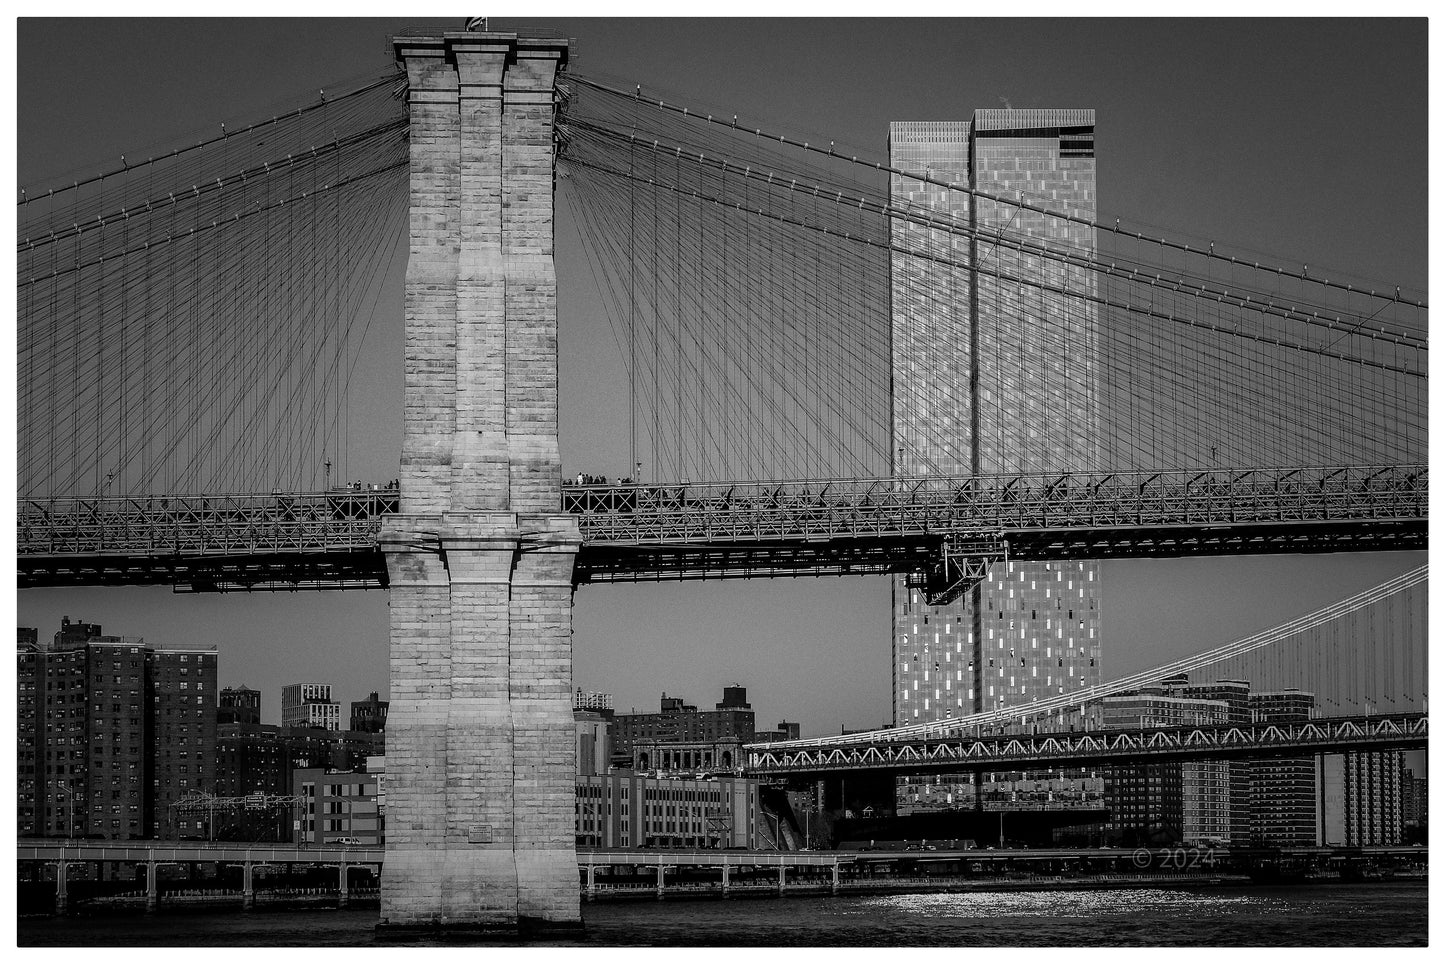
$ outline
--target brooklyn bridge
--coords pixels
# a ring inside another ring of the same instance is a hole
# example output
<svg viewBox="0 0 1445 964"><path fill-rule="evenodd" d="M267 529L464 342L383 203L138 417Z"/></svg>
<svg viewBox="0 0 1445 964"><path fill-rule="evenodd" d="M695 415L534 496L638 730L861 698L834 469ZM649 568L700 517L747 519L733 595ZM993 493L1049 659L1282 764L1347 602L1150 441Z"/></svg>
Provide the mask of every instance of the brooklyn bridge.
<svg viewBox="0 0 1445 964"><path fill-rule="evenodd" d="M926 125L895 124L888 156L867 156L704 108L586 73L563 37L474 27L417 31L393 39L397 69L163 153L138 155L18 198L18 584L22 587L161 585L194 592L384 588L391 608L387 826L381 919L386 926L567 927L581 920L574 820L572 597L579 584L886 573L918 612L957 605L959 633L973 633L947 686L951 709L881 731L752 746L748 771L777 780L1016 770L1036 766L1423 747L1427 740L1423 567L1282 625L1106 683L1056 672L1011 704L984 694L982 617L993 576L1021 566L1112 559L1426 549L1428 544L1427 304L1391 283L1362 288L1304 265L1098 217L1092 194L1093 111L1007 108L978 111L962 142L980 158L1026 140L1050 144L1048 168L1008 180L919 160ZM565 196L625 365L629 475L612 481L565 475L558 434L558 298L553 219ZM402 216L407 222L403 442L395 485L352 488L342 471L355 364L389 229ZM1184 674L1196 682L1239 679L1316 694L1314 718L1291 723L1097 730L1099 701ZM1034 678L1050 654L1012 655L1019 677Z"/></svg>

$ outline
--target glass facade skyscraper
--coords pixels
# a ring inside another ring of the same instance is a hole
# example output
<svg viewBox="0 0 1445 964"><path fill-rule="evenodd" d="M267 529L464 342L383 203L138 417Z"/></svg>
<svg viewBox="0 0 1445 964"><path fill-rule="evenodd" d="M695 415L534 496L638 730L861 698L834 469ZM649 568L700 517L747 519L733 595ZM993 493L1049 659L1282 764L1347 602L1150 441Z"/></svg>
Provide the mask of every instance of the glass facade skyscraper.
<svg viewBox="0 0 1445 964"><path fill-rule="evenodd" d="M1096 211L1093 110L978 110L970 122L893 122L889 135L890 166L919 176L891 175L891 201L904 215L893 219L891 282L894 470L898 476L1044 473L1097 467L1097 311L1092 303L1071 294L1094 292L1089 273L1050 255L1094 253L1094 227L1054 215L1059 213L1091 221ZM928 606L921 592L895 577L893 593L893 716L895 725L929 722L1015 705L1097 683L1101 679L1099 567L1095 562L1012 562L993 565L986 581L950 605ZM958 801L954 788L936 788L937 802ZM1083 717L1053 720L1063 727L1082 725Z"/></svg>

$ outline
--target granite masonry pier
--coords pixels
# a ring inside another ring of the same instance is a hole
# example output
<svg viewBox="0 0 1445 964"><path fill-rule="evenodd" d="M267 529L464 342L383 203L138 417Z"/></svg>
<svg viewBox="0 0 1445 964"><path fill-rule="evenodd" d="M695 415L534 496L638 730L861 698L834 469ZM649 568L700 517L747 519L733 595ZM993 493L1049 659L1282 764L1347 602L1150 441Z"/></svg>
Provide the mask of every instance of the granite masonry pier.
<svg viewBox="0 0 1445 964"><path fill-rule="evenodd" d="M387 842L380 917L383 928L461 931L543 931L581 927L573 810L574 780L571 705L572 575L580 534L573 517L559 513L561 472L557 430L557 317L553 247L553 80L568 58L567 41L531 39L508 33L470 31L394 39L396 55L407 71L410 110L410 256L406 278L406 371L400 514L389 518L381 536L390 584L391 706L387 729Z"/></svg>

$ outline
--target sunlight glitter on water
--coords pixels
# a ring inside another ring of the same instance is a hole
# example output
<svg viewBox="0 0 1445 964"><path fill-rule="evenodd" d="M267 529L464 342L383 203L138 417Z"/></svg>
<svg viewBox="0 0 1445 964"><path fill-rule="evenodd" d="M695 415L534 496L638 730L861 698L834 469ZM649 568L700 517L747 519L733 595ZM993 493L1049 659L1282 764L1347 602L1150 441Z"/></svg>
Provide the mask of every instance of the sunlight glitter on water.
<svg viewBox="0 0 1445 964"><path fill-rule="evenodd" d="M1166 913L1249 908L1263 910L1283 902L1270 897L1241 894L1218 894L1184 891L1129 889L1029 892L984 892L900 895L860 899L859 906L844 913L864 915L884 911L928 917L988 918L1002 916L1091 917L1103 914L1128 914L1151 911Z"/></svg>
<svg viewBox="0 0 1445 964"><path fill-rule="evenodd" d="M584 934L539 941L501 938L473 943L510 946L832 946L1216 946L1424 946L1428 940L1428 892L1424 880L1406 882L1301 886L1236 886L1171 890L1025 891L781 899L603 902L583 905ZM453 939L402 940L376 932L377 909L368 910L136 915L20 919L17 934L20 946L375 946L393 944L451 945Z"/></svg>

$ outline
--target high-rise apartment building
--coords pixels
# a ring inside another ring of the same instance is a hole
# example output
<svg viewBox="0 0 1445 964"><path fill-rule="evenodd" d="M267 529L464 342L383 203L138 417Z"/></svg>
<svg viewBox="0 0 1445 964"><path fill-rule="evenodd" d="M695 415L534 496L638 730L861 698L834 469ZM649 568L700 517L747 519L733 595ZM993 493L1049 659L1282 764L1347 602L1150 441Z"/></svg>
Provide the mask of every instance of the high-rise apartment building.
<svg viewBox="0 0 1445 964"><path fill-rule="evenodd" d="M1095 378L1098 337L1097 312L1091 302L1045 288L1090 294L1094 285L1087 273L1040 255L1041 247L1090 256L1095 249L1094 228L1007 203L1017 201L1090 220L1096 212L1093 110L978 110L970 122L893 122L889 135L890 166L919 176L891 175L892 203L918 217L892 219L895 248L892 264L893 440L898 475L966 475L1074 470L1099 465ZM935 721L1015 705L1095 684L1101 679L1099 566L1092 562L994 564L986 580L950 605L931 606L899 576L893 594L893 704L895 725ZM1030 240L1026 248L987 240L1001 232ZM1052 721L1063 728L1088 722L1078 717Z"/></svg>
<svg viewBox="0 0 1445 964"><path fill-rule="evenodd" d="M1111 767L1106 770L1105 796L1110 815L1104 830L1105 842L1136 846L1149 844L1224 842L1232 840L1231 784L1229 767L1221 761L1153 763ZM1149 687L1135 693L1106 697L1101 703L1104 729L1133 729L1172 726L1211 726L1229 723L1230 707L1225 702L1168 695L1164 687Z"/></svg>
<svg viewBox="0 0 1445 964"><path fill-rule="evenodd" d="M77 641L62 644L87 655L87 698L89 714L86 727L89 755L86 794L88 809L87 832L115 840L160 834L168 827L169 805L176 797L176 774L171 766L162 767L161 760L170 761L177 749L174 727L160 728L162 716L155 703L150 650L141 639L96 635L81 643ZM192 750L214 749L202 743ZM206 696L214 700L214 686Z"/></svg>
<svg viewBox="0 0 1445 964"><path fill-rule="evenodd" d="M21 756L20 787L34 786L34 797L29 831L39 835L84 835L88 827L89 771L85 749L87 743L88 683L86 640L101 633L100 625L72 621L66 616L49 645L40 644L38 629L32 634L22 632L20 640L20 746L34 745L33 757ZM34 649L27 654L27 642L34 643ZM26 724L33 725L33 731L26 731ZM33 701L27 698L33 688Z"/></svg>
<svg viewBox="0 0 1445 964"><path fill-rule="evenodd" d="M311 683L286 684L282 692L282 727L319 728L340 731L340 705L331 699L331 688L329 684Z"/></svg>
<svg viewBox="0 0 1445 964"><path fill-rule="evenodd" d="M1402 751L1357 751L1322 755L1318 758L1319 808L1319 844L1342 846L1393 846L1401 843L1403 834L1404 800L1404 755Z"/></svg>
<svg viewBox="0 0 1445 964"><path fill-rule="evenodd" d="M1229 832L1225 842L1235 846L1249 846L1251 833L1251 760L1232 759L1217 762L1229 780ZM1253 719L1250 701L1250 682L1242 680L1225 680L1189 685L1185 679L1179 687L1167 690L1172 694L1191 699L1206 700L1222 703L1226 708L1224 722L1231 724L1249 724Z"/></svg>
<svg viewBox="0 0 1445 964"><path fill-rule="evenodd" d="M43 665L37 628L19 627L17 645L17 686L16 697L17 719L17 832L20 837L41 835L44 829L44 801L43 762L44 752L40 742L39 712L43 712L44 681L40 671Z"/></svg>
<svg viewBox="0 0 1445 964"><path fill-rule="evenodd" d="M173 804L192 791L214 791L216 655L213 650L168 650L147 646L142 638L103 636L99 625L65 620L49 645L39 644L38 633L23 633L19 642L19 831L24 834L130 839L170 834L198 836L204 831L180 816Z"/></svg>
<svg viewBox="0 0 1445 964"><path fill-rule="evenodd" d="M185 797L201 791L215 793L217 677L216 653L210 650L148 650L146 656L147 694L153 721L154 766L151 784L158 835L174 826L177 837L207 836L206 814L184 810L176 805Z"/></svg>
<svg viewBox="0 0 1445 964"><path fill-rule="evenodd" d="M1251 827L1251 843L1257 846L1314 846L1319 838L1320 786L1317 759L1313 754L1294 757L1270 757L1250 761ZM1307 720L1312 716L1315 702L1314 694L1294 689L1254 692L1249 699L1254 722L1290 722Z"/></svg>
<svg viewBox="0 0 1445 964"><path fill-rule="evenodd" d="M1413 834L1428 827L1428 782L1425 777L1417 776L1411 767L1403 770L1401 795L1403 831Z"/></svg>
<svg viewBox="0 0 1445 964"><path fill-rule="evenodd" d="M289 795L291 770L289 749L278 726L255 723L218 723L216 763L218 796L237 797L257 793L280 796Z"/></svg>

